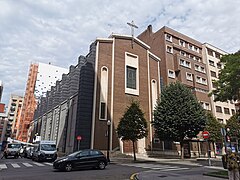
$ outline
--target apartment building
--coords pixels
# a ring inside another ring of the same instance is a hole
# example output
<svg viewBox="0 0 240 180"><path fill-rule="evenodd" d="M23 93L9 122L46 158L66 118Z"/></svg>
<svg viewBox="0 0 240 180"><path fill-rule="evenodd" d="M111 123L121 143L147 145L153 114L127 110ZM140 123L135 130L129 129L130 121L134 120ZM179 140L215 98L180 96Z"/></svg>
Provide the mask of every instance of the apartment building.
<svg viewBox="0 0 240 180"><path fill-rule="evenodd" d="M17 136L18 132L17 132L19 128L18 128L20 124L20 119L22 107L23 101L23 97L18 95L11 94L9 102L7 116L8 114L8 123L11 128L11 133L10 137L15 139Z"/></svg>
<svg viewBox="0 0 240 180"><path fill-rule="evenodd" d="M68 69L63 68L51 65L52 64L36 63L32 63L30 66L28 77L25 94L24 97L24 101L19 126L19 132L16 139L27 142L28 138L28 130L30 126L31 121L33 121L34 113L37 106L37 102L41 96L46 96L46 92L51 89L52 86L55 86L56 81L61 79L62 75L63 74L68 72Z"/></svg>
<svg viewBox="0 0 240 180"><path fill-rule="evenodd" d="M11 129L12 128L8 127L8 120L7 115L4 111L5 104L2 104L1 102L0 107L0 144L3 145L5 144L3 143L7 140L7 136L11 135L10 134ZM0 146L0 150L1 152L1 148Z"/></svg>
<svg viewBox="0 0 240 180"><path fill-rule="evenodd" d="M203 62L206 64L208 73L208 79L210 91L211 91L215 88L213 82L218 79L219 73L222 68L223 68L223 64L220 63L220 59L222 56L227 54L226 52L218 48L207 43L204 43L202 53L203 51ZM235 105L232 101L224 102L219 102L221 101L214 102L214 96L212 96L211 99L211 105L213 115L217 118L220 123L226 124L226 122L230 117L236 113Z"/></svg>

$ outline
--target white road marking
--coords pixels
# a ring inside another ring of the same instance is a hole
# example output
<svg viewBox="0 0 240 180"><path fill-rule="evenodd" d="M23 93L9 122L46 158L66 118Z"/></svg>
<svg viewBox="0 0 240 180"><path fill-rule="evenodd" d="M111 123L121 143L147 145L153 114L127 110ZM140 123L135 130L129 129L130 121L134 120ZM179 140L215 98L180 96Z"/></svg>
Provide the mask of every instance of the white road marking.
<svg viewBox="0 0 240 180"><path fill-rule="evenodd" d="M0 169L7 169L7 166L4 164L0 164Z"/></svg>
<svg viewBox="0 0 240 180"><path fill-rule="evenodd" d="M20 166L16 163L12 163L10 164L14 167L12 168L20 168Z"/></svg>
<svg viewBox="0 0 240 180"><path fill-rule="evenodd" d="M34 162L32 163L38 166L42 166L41 167L46 165L40 163Z"/></svg>
<svg viewBox="0 0 240 180"><path fill-rule="evenodd" d="M24 166L28 167L32 167L34 166L28 163L22 163Z"/></svg>
<svg viewBox="0 0 240 180"><path fill-rule="evenodd" d="M54 164L46 162L44 164L52 166Z"/></svg>
<svg viewBox="0 0 240 180"><path fill-rule="evenodd" d="M176 168L172 169L165 169L160 171L171 171L184 170L188 170L190 168Z"/></svg>

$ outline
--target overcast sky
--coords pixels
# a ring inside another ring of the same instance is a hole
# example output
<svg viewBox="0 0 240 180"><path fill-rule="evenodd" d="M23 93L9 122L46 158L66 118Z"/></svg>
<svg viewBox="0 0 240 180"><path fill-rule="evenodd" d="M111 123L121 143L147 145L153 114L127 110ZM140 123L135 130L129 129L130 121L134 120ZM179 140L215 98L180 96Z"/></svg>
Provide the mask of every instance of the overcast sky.
<svg viewBox="0 0 240 180"><path fill-rule="evenodd" d="M97 37L107 37L112 33L132 34L127 23L133 20L139 28L135 32L136 36L146 29L149 24L151 24L155 32L163 26L168 26L203 43L207 42L228 52L233 53L240 49L240 0L133 0L33 0L0 0L0 78L4 86L2 101L5 104L9 102L10 94L15 94L24 95L26 84L29 66L31 62L51 63L56 66L67 68L71 65L76 65L78 56L87 54L90 43L94 41Z"/></svg>

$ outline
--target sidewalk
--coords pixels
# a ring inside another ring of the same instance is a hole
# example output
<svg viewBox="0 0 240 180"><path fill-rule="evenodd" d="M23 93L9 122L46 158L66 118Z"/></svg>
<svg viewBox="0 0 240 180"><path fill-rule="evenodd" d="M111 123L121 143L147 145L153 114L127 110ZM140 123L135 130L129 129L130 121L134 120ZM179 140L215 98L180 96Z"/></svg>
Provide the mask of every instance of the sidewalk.
<svg viewBox="0 0 240 180"><path fill-rule="evenodd" d="M211 166L209 166L209 163L208 158L198 158L184 159L184 160L177 158L155 158L144 156L138 155L138 154L136 155L137 159L136 162L134 162L133 157L130 156L126 157L122 157L114 156L116 157L111 157L111 163L119 163L117 164L125 163L158 163L177 164L194 166L204 166L208 168L208 167L214 169L221 169L223 170L222 162L221 159L217 158L210 158Z"/></svg>

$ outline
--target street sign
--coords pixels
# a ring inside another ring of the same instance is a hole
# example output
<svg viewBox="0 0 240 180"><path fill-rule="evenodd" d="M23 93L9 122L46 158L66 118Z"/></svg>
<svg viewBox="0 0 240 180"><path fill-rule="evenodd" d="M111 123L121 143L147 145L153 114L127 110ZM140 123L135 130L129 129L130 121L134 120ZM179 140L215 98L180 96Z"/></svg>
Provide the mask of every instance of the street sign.
<svg viewBox="0 0 240 180"><path fill-rule="evenodd" d="M79 134L77 137L78 142L79 140L80 142L82 138Z"/></svg>
<svg viewBox="0 0 240 180"><path fill-rule="evenodd" d="M210 133L208 131L204 131L203 130L202 135L204 139L208 139L210 137Z"/></svg>

